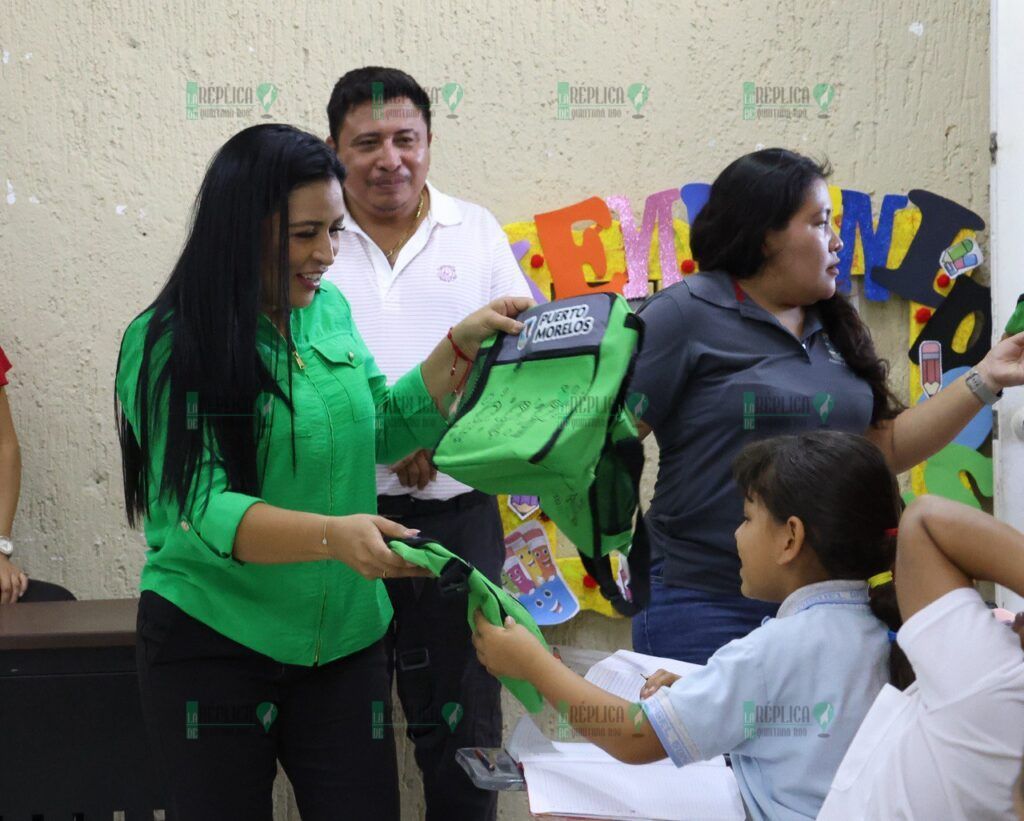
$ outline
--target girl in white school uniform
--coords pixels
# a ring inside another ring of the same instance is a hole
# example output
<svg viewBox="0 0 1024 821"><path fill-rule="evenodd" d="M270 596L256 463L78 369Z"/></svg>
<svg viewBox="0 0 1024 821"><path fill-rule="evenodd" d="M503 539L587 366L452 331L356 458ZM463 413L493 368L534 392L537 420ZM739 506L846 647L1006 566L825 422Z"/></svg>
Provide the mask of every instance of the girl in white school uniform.
<svg viewBox="0 0 1024 821"><path fill-rule="evenodd" d="M888 636L900 623L890 580L901 503L898 486L878 448L854 434L822 431L761 441L745 448L734 461L734 474L744 498L744 519L736 531L744 596L782 603L776 618L718 650L703 668L681 679L659 670L637 694L643 711L581 679L553 657L521 626L491 627L478 616L475 643L481 661L493 674L528 679L554 704L562 702L576 728L613 756L628 763L648 763L668 756L679 766L729 752L743 799L752 818L784 821L816 817L836 770L875 696L889 679L905 686L909 678L905 660ZM574 716L600 716L600 726L576 724Z"/></svg>
<svg viewBox="0 0 1024 821"><path fill-rule="evenodd" d="M1020 639L1021 617L1010 627L997 620L971 584L973 579L991 580L1024 596L1024 534L978 510L937 497L920 497L909 506L900 523L895 578L899 607L905 621L896 638L916 672L916 682L904 693L885 687L865 719L839 769L819 818L823 821L929 819L949 821L983 821L1014 818L1013 787L1024 751L1024 655Z"/></svg>

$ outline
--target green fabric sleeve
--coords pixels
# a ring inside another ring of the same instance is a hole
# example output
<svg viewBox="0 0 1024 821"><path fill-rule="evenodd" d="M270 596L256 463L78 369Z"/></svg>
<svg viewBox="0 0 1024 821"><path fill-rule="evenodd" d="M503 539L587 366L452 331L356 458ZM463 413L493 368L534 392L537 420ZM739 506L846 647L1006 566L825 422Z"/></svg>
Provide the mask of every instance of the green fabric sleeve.
<svg viewBox="0 0 1024 821"><path fill-rule="evenodd" d="M467 619L471 630L475 631L475 613L479 609L489 622L497 626L503 626L505 615L511 616L515 621L528 629L548 652L550 649L535 621L523 605L504 589L488 580L484 575L438 543L425 540L412 539L407 542L395 540L389 542L390 548L407 561L427 569L436 576L441 576L445 569L453 559L462 565L466 572L467 592ZM499 677L501 682L523 705L530 713L537 713L543 708L544 700L539 691L528 681L506 677Z"/></svg>
<svg viewBox="0 0 1024 821"><path fill-rule="evenodd" d="M149 492L150 513L161 510L169 521L179 520L181 529L192 534L191 544L198 543L228 564L241 564L233 555L235 535L242 518L250 507L263 499L228 490L227 475L221 462L208 446L195 472L184 509L179 509L177 500L166 494L161 495L159 487L167 438L169 388L166 383L159 394L150 387L148 424L150 456L148 466L150 487ZM150 320L149 315L142 315L131 324L124 335L116 380L116 390L125 415L137 440L142 423L138 399L140 371L145 339ZM170 355L170 336L166 334L157 339L150 354L149 385L155 384Z"/></svg>
<svg viewBox="0 0 1024 821"><path fill-rule="evenodd" d="M433 448L447 428L447 421L439 412L425 385L419 364L412 368L389 388L384 377L353 323L352 332L365 352L366 359L364 365L376 409L377 418L376 439L376 457L379 464L387 464L398 460L420 448Z"/></svg>

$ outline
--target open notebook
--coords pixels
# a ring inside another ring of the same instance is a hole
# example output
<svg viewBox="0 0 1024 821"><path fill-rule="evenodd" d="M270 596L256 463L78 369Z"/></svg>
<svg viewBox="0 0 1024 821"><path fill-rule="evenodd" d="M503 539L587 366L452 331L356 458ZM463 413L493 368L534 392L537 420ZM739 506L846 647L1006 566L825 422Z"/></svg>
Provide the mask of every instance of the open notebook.
<svg viewBox="0 0 1024 821"><path fill-rule="evenodd" d="M531 814L596 819L648 819L654 821L697 819L704 821L742 821L745 815L735 778L722 757L677 769L668 759L648 765L630 765L619 762L591 743L578 741L554 741L546 737L528 714L520 719L506 747L509 754L523 765ZM683 675L698 669L696 665L621 650L592 666L585 678L606 690L629 700L637 700L643 677L659 668Z"/></svg>

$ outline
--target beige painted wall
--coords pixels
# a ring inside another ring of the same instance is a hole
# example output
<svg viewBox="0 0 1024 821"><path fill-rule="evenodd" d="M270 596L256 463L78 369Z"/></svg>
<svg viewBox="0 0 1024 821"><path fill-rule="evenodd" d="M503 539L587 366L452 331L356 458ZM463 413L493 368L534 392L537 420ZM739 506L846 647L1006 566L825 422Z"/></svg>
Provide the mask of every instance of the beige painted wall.
<svg viewBox="0 0 1024 821"><path fill-rule="evenodd" d="M489 206L504 224L592 196L625 192L639 209L647 194L691 181L710 180L729 160L760 145L778 144L833 159L836 184L880 195L924 186L988 215L988 3L983 0L726 1L680 0L536 2L328 3L70 2L7 0L0 26L0 182L7 201L0 204L0 340L16 367L9 392L24 452L24 485L15 532L21 564L34 576L64 583L85 599L133 595L142 559L141 537L125 527L112 414L112 378L119 336L129 319L152 299L181 245L190 203L211 153L234 131L261 120L256 112L237 119L186 120L185 81L251 86L270 81L280 88L272 117L325 133L324 107L335 78L351 67L374 62L402 66L428 87L458 81L466 91L456 119L436 115L432 178L442 189ZM559 80L600 86L647 82L651 94L642 119L556 121L555 90ZM740 84L748 80L763 85L807 86L830 81L837 93L828 119L743 121ZM894 361L894 381L906 391L906 303L895 301L863 308L882 350ZM608 647L629 644L627 625L588 614L552 634L555 643ZM412 753L402 750L405 818L421 818ZM522 794L502 797L502 819L526 818ZM299 817L282 787L279 818Z"/></svg>

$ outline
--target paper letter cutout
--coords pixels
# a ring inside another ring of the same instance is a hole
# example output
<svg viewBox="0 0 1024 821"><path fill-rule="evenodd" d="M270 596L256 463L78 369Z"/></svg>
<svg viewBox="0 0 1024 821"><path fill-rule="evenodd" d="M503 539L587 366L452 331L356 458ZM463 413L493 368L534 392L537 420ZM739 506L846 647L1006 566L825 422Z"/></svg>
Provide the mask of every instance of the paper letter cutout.
<svg viewBox="0 0 1024 821"><path fill-rule="evenodd" d="M888 291L877 284L872 274L874 267L885 268L892 239L893 223L895 212L907 206L907 197L900 195L885 195L882 202L877 227L873 224L871 200L866 193L845 189L841 191L843 209L840 237L844 245L839 255L839 266L840 276L836 284L844 293L849 291L851 271L857 235L859 230L864 257L864 292L869 300L882 301L888 299Z"/></svg>
<svg viewBox="0 0 1024 821"><path fill-rule="evenodd" d="M624 243L628 280L622 294L628 299L643 299L647 297L650 276L648 266L655 225L658 231L659 260L662 289L681 279L676 263L675 252L675 241L672 208L677 196L675 188L649 195L645 203L642 225L637 230L633 212L628 197L616 195L606 198L607 206L618 215Z"/></svg>
<svg viewBox="0 0 1024 821"><path fill-rule="evenodd" d="M961 472L970 474L982 495L986 497L993 497L992 460L976 451L958 444L950 444L928 459L924 468L924 481L928 493L939 495L980 509L980 505L973 492L964 485L960 477Z"/></svg>
<svg viewBox="0 0 1024 821"><path fill-rule="evenodd" d="M943 298L935 289L934 284L941 254L951 245L960 231L966 229L978 231L985 228L985 222L979 215L969 209L941 196L919 189L913 189L908 194L909 200L921 210L922 220L903 261L896 270L878 266L871 271L873 281L907 299L933 307L939 306Z"/></svg>
<svg viewBox="0 0 1024 821"><path fill-rule="evenodd" d="M697 216L709 199L710 185L706 183L690 183L683 186L680 190L680 196L686 208L687 214L687 222L692 227Z"/></svg>
<svg viewBox="0 0 1024 821"><path fill-rule="evenodd" d="M626 281L625 274L614 275L609 282L591 282L587 280L583 265L590 264L598 281L606 277L607 262L600 234L602 229L610 227L612 220L607 204L598 197L593 197L565 208L536 215L535 219L538 235L552 278L553 300L594 292L606 292L621 293ZM597 224L583 230L582 242L577 246L572 231L574 222L590 220Z"/></svg>
<svg viewBox="0 0 1024 821"><path fill-rule="evenodd" d="M979 362L991 348L991 316L990 289L979 284L967 277L959 277L954 282L953 288L923 328L919 338L938 341L943 349L943 366L947 371L962 366L971 366ZM960 323L972 312L981 316L980 327L976 326L973 335L976 341L961 354L953 348L953 341ZM907 354L914 364L920 365L918 347L914 344Z"/></svg>

